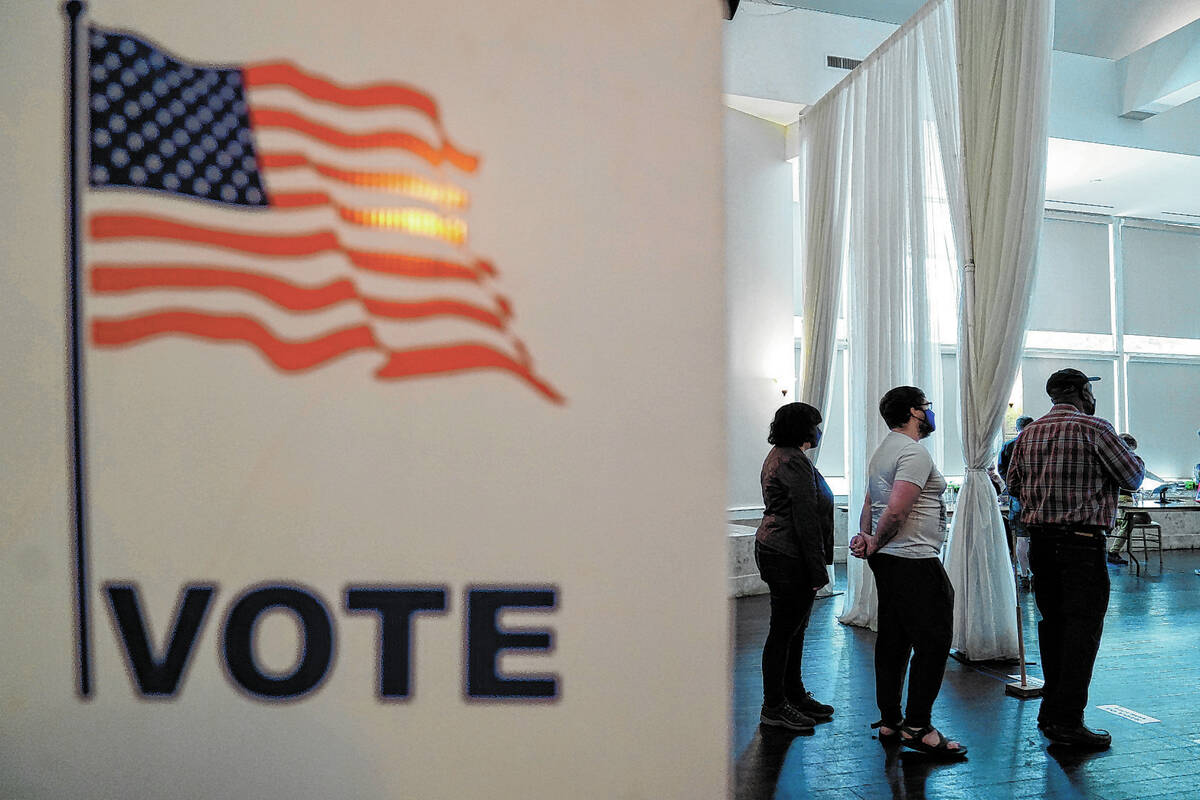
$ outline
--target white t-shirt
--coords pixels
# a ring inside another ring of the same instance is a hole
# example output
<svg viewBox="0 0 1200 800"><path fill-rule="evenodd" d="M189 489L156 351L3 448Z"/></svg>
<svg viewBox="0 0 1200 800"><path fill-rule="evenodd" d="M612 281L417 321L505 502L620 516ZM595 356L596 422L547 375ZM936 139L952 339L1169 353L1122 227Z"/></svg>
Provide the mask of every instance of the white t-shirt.
<svg viewBox="0 0 1200 800"><path fill-rule="evenodd" d="M869 479L868 487L872 508L873 530L877 530L879 518L887 506L895 481L902 480L921 486L921 491L907 520L894 537L877 552L908 558L939 557L946 535L946 515L942 496L947 486L945 479L935 465L931 456L925 448L905 434L891 431L871 456L868 469Z"/></svg>

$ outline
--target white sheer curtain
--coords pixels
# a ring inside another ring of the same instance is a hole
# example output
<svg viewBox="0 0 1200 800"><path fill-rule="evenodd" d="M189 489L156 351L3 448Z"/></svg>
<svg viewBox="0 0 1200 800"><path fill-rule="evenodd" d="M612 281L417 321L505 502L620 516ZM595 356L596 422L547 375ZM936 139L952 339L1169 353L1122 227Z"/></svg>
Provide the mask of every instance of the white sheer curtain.
<svg viewBox="0 0 1200 800"><path fill-rule="evenodd" d="M800 120L804 142L805 185L804 254L802 269L804 291L802 313L801 362L797 398L826 412L836 341L836 326L846 238L846 215L849 186L841 179L843 163L848 163L850 138L845 131L846 97L840 93L827 103L818 104Z"/></svg>
<svg viewBox="0 0 1200 800"><path fill-rule="evenodd" d="M803 396L825 401L836 311L827 302L837 295L829 278L808 271L839 268L838 242L844 240L850 290L849 337L851 459L850 520L853 534L864 497L867 458L886 432L876 410L879 397L892 385L919 385L936 404L941 397L940 362L929 303L929 213L947 215L954 233L951 249L964 267L959 324L961 417L967 472L952 530L948 570L956 590L954 646L971 659L1006 657L1016 653L1015 595L996 497L984 474L1022 347L1043 200L1052 0L931 0L810 111L805 133L811 160L810 183L806 276L818 294L805 302L806 330ZM851 557L841 622L876 627L876 596L869 570ZM944 193L941 206L931 195Z"/></svg>
<svg viewBox="0 0 1200 800"><path fill-rule="evenodd" d="M841 178L841 165L849 161L850 137L845 134L845 96L839 96L813 109L802 118L805 176L803 286L801 357L797 399L815 406L827 416L832 369L836 343L836 327L846 241L846 218L849 187ZM817 596L833 595L834 575L830 565L828 583ZM815 464L818 452L814 450L809 454Z"/></svg>
<svg viewBox="0 0 1200 800"><path fill-rule="evenodd" d="M883 393L897 385L920 385L935 403L940 399L940 362L928 294L928 226L926 217L931 176L942 178L930 70L953 70L953 40L938 31L950 30L952 10L947 0L928 4L809 113L833 114L824 105L844 104L844 144L849 156L838 164L841 186L849 186L847 259L849 272L848 349L850 376L850 527L855 532L864 497L867 459L888 430L878 414L878 402ZM877 598L872 575L861 560L848 559L848 587L840 622L876 628Z"/></svg>
<svg viewBox="0 0 1200 800"><path fill-rule="evenodd" d="M993 489L985 473L1021 355L1044 202L1053 0L957 0L957 42L961 54L959 74L970 254L964 276L959 343L962 438L967 473L959 497L947 565L956 592L954 647L973 661L1016 656L1015 594L1005 536Z"/></svg>

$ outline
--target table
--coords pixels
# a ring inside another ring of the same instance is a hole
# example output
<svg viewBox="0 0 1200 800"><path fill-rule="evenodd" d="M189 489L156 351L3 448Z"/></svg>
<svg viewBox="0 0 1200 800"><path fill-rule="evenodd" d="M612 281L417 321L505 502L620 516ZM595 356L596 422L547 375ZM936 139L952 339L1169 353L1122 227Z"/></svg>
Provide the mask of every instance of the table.
<svg viewBox="0 0 1200 800"><path fill-rule="evenodd" d="M1118 507L1123 512L1137 511L1150 514L1153 521L1160 523L1163 549L1200 549L1200 514L1190 513L1200 511L1200 503L1189 500L1178 501L1161 504L1153 500L1142 500L1133 502L1121 502ZM1126 541L1126 552L1136 561Z"/></svg>

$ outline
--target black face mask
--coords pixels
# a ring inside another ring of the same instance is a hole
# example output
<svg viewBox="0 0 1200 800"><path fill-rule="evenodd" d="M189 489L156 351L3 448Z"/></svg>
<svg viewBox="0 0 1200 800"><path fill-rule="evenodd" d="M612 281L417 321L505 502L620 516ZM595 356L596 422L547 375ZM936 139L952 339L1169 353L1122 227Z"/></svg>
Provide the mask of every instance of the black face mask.
<svg viewBox="0 0 1200 800"><path fill-rule="evenodd" d="M1094 394L1090 391L1090 387L1086 387L1085 390L1080 392L1080 396L1083 406L1082 410L1089 415L1094 415L1096 406Z"/></svg>
<svg viewBox="0 0 1200 800"><path fill-rule="evenodd" d="M811 439L811 444L813 448L817 448L819 446L822 436L822 430L818 427L814 427L813 432Z"/></svg>

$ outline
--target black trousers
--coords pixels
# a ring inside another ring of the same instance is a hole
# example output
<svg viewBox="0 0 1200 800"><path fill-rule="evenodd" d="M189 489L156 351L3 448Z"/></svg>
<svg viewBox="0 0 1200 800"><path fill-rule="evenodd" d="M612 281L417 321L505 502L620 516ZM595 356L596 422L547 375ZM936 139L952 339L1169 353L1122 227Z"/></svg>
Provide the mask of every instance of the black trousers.
<svg viewBox="0 0 1200 800"><path fill-rule="evenodd" d="M762 657L763 690L764 704L773 707L789 699L799 699L806 694L802 676L802 662L804 638L816 593L799 559L763 549L756 544L755 555L761 577L768 585L770 592L770 623Z"/></svg>
<svg viewBox="0 0 1200 800"><path fill-rule="evenodd" d="M908 726L921 727L931 724L932 706L940 690L953 633L953 589L939 558L911 559L876 552L867 560L875 578L878 594L878 631L875 648L876 697L883 722L895 723L903 718ZM901 700L906 671L908 675L908 697L905 710L901 715Z"/></svg>
<svg viewBox="0 0 1200 800"><path fill-rule="evenodd" d="M1102 635L1104 617L1109 599L1110 583L1105 557L1105 543L1102 535L1082 536L1030 525L1030 565L1034 575L1034 592L1041 619L1037 628L1045 684L1038 719L1044 723L1072 725L1082 723L1094 666Z"/></svg>

